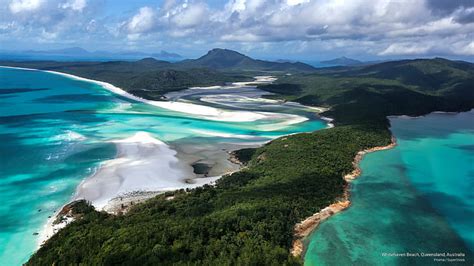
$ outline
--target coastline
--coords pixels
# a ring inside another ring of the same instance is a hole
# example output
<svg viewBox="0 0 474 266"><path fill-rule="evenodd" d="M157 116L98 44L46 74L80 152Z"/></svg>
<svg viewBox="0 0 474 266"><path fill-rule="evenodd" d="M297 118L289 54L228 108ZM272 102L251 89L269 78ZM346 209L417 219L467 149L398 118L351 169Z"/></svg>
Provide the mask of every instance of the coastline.
<svg viewBox="0 0 474 266"><path fill-rule="evenodd" d="M470 112L474 110L474 108L470 108L472 109L461 111L435 111L425 114L416 116L404 115L391 115L386 117L389 118L396 118L411 119L422 118L432 114L442 114L451 115L455 115L466 112Z"/></svg>
<svg viewBox="0 0 474 266"><path fill-rule="evenodd" d="M164 108L169 110L197 115L203 115L205 119L220 121L243 122L254 121L262 118L259 116L245 117L247 113L265 114L264 118L274 118L278 114L263 112L225 111L220 112L219 109L190 103L150 101L133 95L117 87L105 82L84 78L69 74L53 71L24 68L10 67L4 67L9 68L33 71L41 71L63 76L76 80L84 81L96 84L111 92L129 99ZM78 186L75 193L71 199L54 213L47 221L43 228L39 233L38 248L57 232L68 224L74 221L75 217L64 215L60 217L68 205L77 200L84 199L86 194L81 188L94 186L97 190L97 183L103 183L105 180L98 180L97 176L102 175L107 177L107 185L110 178L110 173L103 173L105 168L115 173L117 161L122 161L120 148L116 157L109 161L103 162L97 167L97 171L92 175L85 178ZM117 193L111 193L116 197L109 197L105 200L101 198L90 200L99 211L102 210L115 214L126 212L127 208L136 203L140 202L167 191L183 188L182 186L178 187L165 187L163 190L154 188L145 190L139 189L124 191L117 189ZM193 182L188 183L189 177L180 176L179 180L184 181L189 188L212 183L223 175L204 178L192 178ZM300 123L308 119L296 115L280 114L291 119L275 124L271 127L266 126L268 130L273 130L296 123ZM137 141L127 141L130 142L147 142L162 146L166 144L157 139L151 138L142 135ZM240 86L258 84L258 76L256 81L238 83L234 85ZM261 82L270 82L275 81L273 77L263 76ZM164 104L179 104L176 109L159 106ZM329 122L327 127L334 127L331 123L332 119L319 116L322 120ZM59 223L56 223L58 217L62 218ZM112 164L112 170L107 164ZM102 184L104 188L110 186ZM203 106L203 110L198 108ZM192 110L182 110L191 108ZM159 160L164 159L160 156ZM123 140L113 141L120 142ZM93 191L90 193L98 193ZM314 108L319 111L320 109ZM235 164L236 162L230 161Z"/></svg>
<svg viewBox="0 0 474 266"><path fill-rule="evenodd" d="M200 105L186 102L170 101L159 101L149 100L133 95L118 87L106 82L85 78L67 73L49 70L4 66L0 66L0 67L4 68L34 71L40 71L58 75L69 78L74 80L78 80L96 84L109 91L122 97L172 111L193 115L199 118L216 121L231 122L251 122L264 119L285 118L287 124L293 124L300 123L302 118L296 115L265 112L236 111L232 110L225 110L208 106ZM254 81L246 82L233 82L230 86L240 87L245 86L253 86L257 84L273 82L276 78L268 76L256 76Z"/></svg>
<svg viewBox="0 0 474 266"><path fill-rule="evenodd" d="M149 100L133 95L118 87L106 82L95 80L85 78L61 72L45 70L38 70L50 73L59 75L73 79L94 83L113 93L129 99L162 108L177 112L194 115L202 118L216 121L235 122L250 122L267 118L267 116L271 116L273 114L262 112L230 111L228 111L212 107L182 102L159 101Z"/></svg>
<svg viewBox="0 0 474 266"><path fill-rule="evenodd" d="M272 126L260 126L259 129L265 131L270 131L291 125L301 123L308 120L307 117L291 114L277 113L258 111L246 111L226 110L208 106L186 102L174 101L162 101L148 100L131 94L124 90L109 83L101 81L85 78L71 74L55 71L29 68L5 66L0 66L0 68L15 69L33 71L40 71L65 77L76 80L92 83L100 86L104 89L115 94L129 99L172 111L180 113L193 115L198 118L215 121L230 122L251 122L259 120L276 119L282 119L283 121ZM233 82L228 86L237 88L247 86L255 86L259 84L273 83L277 78L270 76L254 76L255 81L243 82ZM335 126L330 122L334 119L318 115L320 119L328 122L328 129ZM315 110L318 114L328 109L323 107L315 107L305 106L311 109ZM217 86L211 86L209 88L213 88ZM206 88L208 87L198 87L201 88Z"/></svg>
<svg viewBox="0 0 474 266"><path fill-rule="evenodd" d="M332 118L327 117L323 116L319 116L322 120L326 121L328 126L327 128L333 128L334 126L334 122L333 124L334 119Z"/></svg>
<svg viewBox="0 0 474 266"><path fill-rule="evenodd" d="M352 163L354 168L352 172L351 172L342 177L346 182L344 189L342 198L324 208L318 212L298 223L294 227L294 238L290 252L293 256L298 257L303 255L305 251L304 242L305 238L307 237L316 230L320 223L334 215L350 207L351 203L350 198L350 182L358 177L361 173L360 162L365 154L373 152L391 149L397 145L396 138L392 135L390 144L385 146L380 146L360 151L356 155Z"/></svg>
<svg viewBox="0 0 474 266"><path fill-rule="evenodd" d="M42 229L38 233L37 248L39 249L44 243L61 229L65 227L69 223L74 221L74 218L70 217L71 218L61 219L61 222L57 223L54 222L59 218L59 213L68 205L66 204L65 204L51 215L51 216L43 226Z"/></svg>
<svg viewBox="0 0 474 266"><path fill-rule="evenodd" d="M113 141L117 148L117 156L110 160L103 162L97 172L80 183L72 200L87 199L98 210L104 210L111 199L138 191L166 191L184 188L189 188L202 183L209 183L213 181L213 178L196 180L191 166L176 157L177 152L169 147L167 144L157 139L147 132L140 131L127 138Z"/></svg>
<svg viewBox="0 0 474 266"><path fill-rule="evenodd" d="M136 132L133 136L123 139L111 141L117 146L117 155L112 159L102 162L93 174L84 178L77 187L73 196L50 217L39 233L38 248L57 232L75 219L65 211L69 205L80 200L86 200L91 203L97 211L104 211L115 215L126 212L132 206L160 194L181 189L193 188L207 184L213 185L217 179L228 172L216 176L200 177L194 174L190 162L177 157L177 152L165 143L145 132ZM155 173L166 173L166 175L159 175ZM57 219L61 222L56 223Z"/></svg>

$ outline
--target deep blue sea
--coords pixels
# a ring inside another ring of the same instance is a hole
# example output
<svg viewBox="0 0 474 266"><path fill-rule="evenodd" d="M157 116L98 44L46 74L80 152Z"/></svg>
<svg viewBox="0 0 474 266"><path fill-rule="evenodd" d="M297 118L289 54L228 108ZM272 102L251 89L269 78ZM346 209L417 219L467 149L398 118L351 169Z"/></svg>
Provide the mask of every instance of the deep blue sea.
<svg viewBox="0 0 474 266"><path fill-rule="evenodd" d="M413 118L399 117L390 119L392 132L396 136L398 145L393 149L367 154L361 162L362 175L351 184L351 204L350 208L328 219L309 237L305 261L305 265L472 265L474 248L474 111L456 114L434 113L423 117ZM463 253L466 257L458 257L449 253ZM446 255L427 256L434 253L440 253Z"/></svg>
<svg viewBox="0 0 474 266"><path fill-rule="evenodd" d="M38 246L38 234L50 216L64 204L70 200L80 182L94 173L101 162L114 158L116 154L116 146L109 141L127 138L140 131L144 131L174 147L181 142L190 142L197 139L196 143L211 145L224 142L237 144L242 143L267 141L278 136L297 132L318 130L326 127L326 123L318 118L314 113L296 108L293 113L309 117L308 121L290 125L281 124L281 119L247 122L231 122L207 120L187 114L167 110L117 96L94 83L76 80L47 72L0 68L0 203L0 265L20 265L25 262ZM289 108L273 106L272 111L280 112Z"/></svg>

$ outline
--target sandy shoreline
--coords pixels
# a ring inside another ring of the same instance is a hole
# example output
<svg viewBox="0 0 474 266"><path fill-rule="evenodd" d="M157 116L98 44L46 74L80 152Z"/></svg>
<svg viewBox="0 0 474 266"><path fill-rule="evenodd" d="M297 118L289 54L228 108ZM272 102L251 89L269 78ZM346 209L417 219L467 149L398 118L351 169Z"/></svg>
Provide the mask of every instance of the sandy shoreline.
<svg viewBox="0 0 474 266"><path fill-rule="evenodd" d="M321 119L327 122L328 128L333 128L334 126L335 125L331 122L335 120L332 118L321 116L319 116Z"/></svg>
<svg viewBox="0 0 474 266"><path fill-rule="evenodd" d="M293 115L283 114L278 114L267 112L253 112L245 111L225 110L208 106L200 105L186 102L170 101L160 101L148 100L131 94L109 83L90 79L84 78L70 74L54 71L44 71L46 72L64 76L69 78L98 84L107 90L129 99L177 112L189 114L205 119L217 121L234 122L250 122L265 119L272 119L278 117L286 117L288 125L289 124L301 123L301 119ZM275 80L273 77L263 76L256 76L255 81L238 83L231 83L238 87L271 82Z"/></svg>
<svg viewBox="0 0 474 266"><path fill-rule="evenodd" d="M147 192L152 191L160 192L186 188L191 188L213 182L217 178L213 177L196 179L191 166L176 157L177 152L161 141L155 138L146 132L138 132L129 138L113 141L117 145L118 155L114 158L103 163L95 175L85 179L78 187L75 195L72 200L86 199L98 210L103 210L111 199L139 191L143 191Z"/></svg>
<svg viewBox="0 0 474 266"><path fill-rule="evenodd" d="M58 215L63 209L66 205L64 205L50 217L44 225L42 229L39 233L37 243L38 248L40 248L44 243L61 229L74 220L71 216L71 218L67 218L62 221L59 223L55 223L55 222L58 217Z"/></svg>
<svg viewBox="0 0 474 266"><path fill-rule="evenodd" d="M72 198L49 218L39 233L38 247L60 230L73 221L74 217L68 214L62 214L69 204L79 200L87 200L99 211L105 211L112 214L117 214L125 212L132 206L165 192L198 187L207 184L213 185L222 175L237 171L241 167L230 162L234 167L220 167L211 173L219 172L213 176L198 175L194 173L191 164L196 159L182 152L182 156L177 156L177 152L165 143L155 138L146 132L137 132L133 136L123 139L112 141L117 147L117 155L112 159L102 162L94 174L86 178L77 186L76 191ZM60 222L55 224L59 217ZM222 160L228 160L224 156ZM187 152L193 153L193 150Z"/></svg>
<svg viewBox="0 0 474 266"><path fill-rule="evenodd" d="M329 218L333 215L350 207L350 188L349 183L361 174L360 162L365 154L378 151L390 149L396 146L396 139L392 136L390 145L385 146L381 146L368 149L358 152L355 157L353 163L354 170L350 173L345 175L343 178L347 183L344 189L343 195L341 199L309 217L294 226L294 238L290 252L294 257L302 256L304 253L304 239L316 230L320 223Z"/></svg>
<svg viewBox="0 0 474 266"><path fill-rule="evenodd" d="M196 117L208 120L230 122L251 122L259 120L284 119L281 123L273 125L269 127L260 125L259 129L269 131L274 130L294 124L298 124L309 119L302 116L290 114L256 111L248 111L228 110L186 102L174 101L160 101L148 100L131 94L118 87L106 82L86 78L66 73L56 71L17 67L1 66L0 67L4 68L25 70L34 71L41 71L66 77L74 80L78 80L96 84L113 93L129 99L176 112L194 115ZM270 76L256 76L254 81L244 82L234 82L227 86L219 86L222 87L232 87L237 88L247 86L255 86L259 84L267 84L275 81L277 78ZM328 126L333 128L332 118L322 117L320 118L329 122ZM307 107L315 110L319 113L327 108L321 107ZM206 87L192 87L195 88L206 89ZM210 86L209 88L214 88L217 86Z"/></svg>
<svg viewBox="0 0 474 266"><path fill-rule="evenodd" d="M124 97L133 100L169 110L177 112L189 114L209 120L232 122L250 122L258 120L272 118L275 114L263 112L232 111L201 105L184 102L157 101L144 99L131 94L109 83L85 78L65 73L54 71L44 71L46 72L64 76L69 78L98 84L107 90ZM259 77L255 77L257 82L265 82L266 76L262 81Z"/></svg>
<svg viewBox="0 0 474 266"><path fill-rule="evenodd" d="M259 129L269 131L278 129L286 126L303 122L309 119L305 117L291 114L278 113L259 111L250 111L228 110L186 102L176 101L159 101L149 100L133 95L118 87L106 82L85 78L66 73L56 71L35 69L18 67L0 66L0 67L5 68L25 70L36 71L41 71L66 77L71 79L83 81L96 84L113 93L132 100L176 112L193 115L198 118L215 121L232 122L251 122L259 120L265 120L280 119L285 120L278 124L274 124L272 127L260 126ZM277 79L272 76L256 76L254 81L244 82L234 82L227 86L219 86L222 87L232 87L237 88L247 86L255 86L259 84L265 84L273 82ZM206 87L192 87L195 88L206 89ZM218 86L211 86L207 88L214 88Z"/></svg>
<svg viewBox="0 0 474 266"><path fill-rule="evenodd" d="M109 83L101 81L89 79L61 72L53 71L18 67L0 66L0 67L5 68L45 72L63 76L71 79L83 81L96 84L113 93L129 99L173 111L193 115L200 118L216 121L237 122L250 122L264 119L287 118L288 125L301 122L301 119L294 119L299 117L288 114L280 114L268 112L257 112L245 111L227 110L201 105L186 102L170 101L160 101L148 100L131 94ZM259 84L272 82L276 79L270 76L256 76L254 81L246 82L236 82L231 84L230 86L240 87L245 86L252 86Z"/></svg>

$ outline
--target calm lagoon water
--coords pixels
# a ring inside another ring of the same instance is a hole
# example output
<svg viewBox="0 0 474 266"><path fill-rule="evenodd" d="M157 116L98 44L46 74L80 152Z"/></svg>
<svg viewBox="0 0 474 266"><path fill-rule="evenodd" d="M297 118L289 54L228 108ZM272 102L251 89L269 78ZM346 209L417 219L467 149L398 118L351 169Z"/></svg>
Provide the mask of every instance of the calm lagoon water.
<svg viewBox="0 0 474 266"><path fill-rule="evenodd" d="M352 183L351 190L352 206L347 210L332 217L321 225L309 238L305 261L307 265L438 265L443 262L435 262L433 257L421 257L423 253L465 252L465 262L450 262L445 265L472 265L474 246L474 111L457 114L434 113L424 117L414 118L391 118L392 132L397 137L398 145L394 149L371 153L365 156L361 163L362 175ZM419 253L420 257L398 257L382 254L387 253L408 253ZM437 257L445 260L449 257Z"/></svg>
<svg viewBox="0 0 474 266"><path fill-rule="evenodd" d="M317 130L326 127L326 123L307 110L295 108L294 113L311 118L305 122L269 130L267 126L282 122L278 120L247 122L222 122L199 119L188 114L174 112L116 96L96 84L72 79L46 72L0 68L0 203L0 265L20 265L26 261L38 245L38 233L51 215L71 198L77 185L85 178L94 173L100 163L113 158L116 153L115 147L110 141L129 137L140 131L145 131L173 147L182 142L204 142L211 145L224 142L238 144L267 141L279 136L297 132ZM284 112L289 106L279 109L273 105L272 112Z"/></svg>

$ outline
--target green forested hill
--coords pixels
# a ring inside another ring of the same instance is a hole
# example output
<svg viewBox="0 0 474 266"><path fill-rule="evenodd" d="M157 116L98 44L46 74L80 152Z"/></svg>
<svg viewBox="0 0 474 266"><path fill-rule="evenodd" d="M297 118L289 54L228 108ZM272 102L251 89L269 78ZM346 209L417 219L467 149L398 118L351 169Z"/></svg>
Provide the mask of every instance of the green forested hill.
<svg viewBox="0 0 474 266"><path fill-rule="evenodd" d="M454 86L471 83L474 78L474 64L461 61L452 61L441 58L427 59L406 60L387 62L351 70L347 70L335 76L369 77L399 81L400 83L416 87L424 92L437 94L439 90L449 90Z"/></svg>
<svg viewBox="0 0 474 266"><path fill-rule="evenodd" d="M326 69L313 74L298 74L280 77L275 84L262 86L259 88L284 96L275 96L309 105L332 107L325 115L334 117L337 124L371 123L375 121L386 122L386 116L406 114L413 115L422 115L436 110L445 111L465 111L474 107L474 64L437 58L432 59L405 60L382 63L363 67Z"/></svg>

